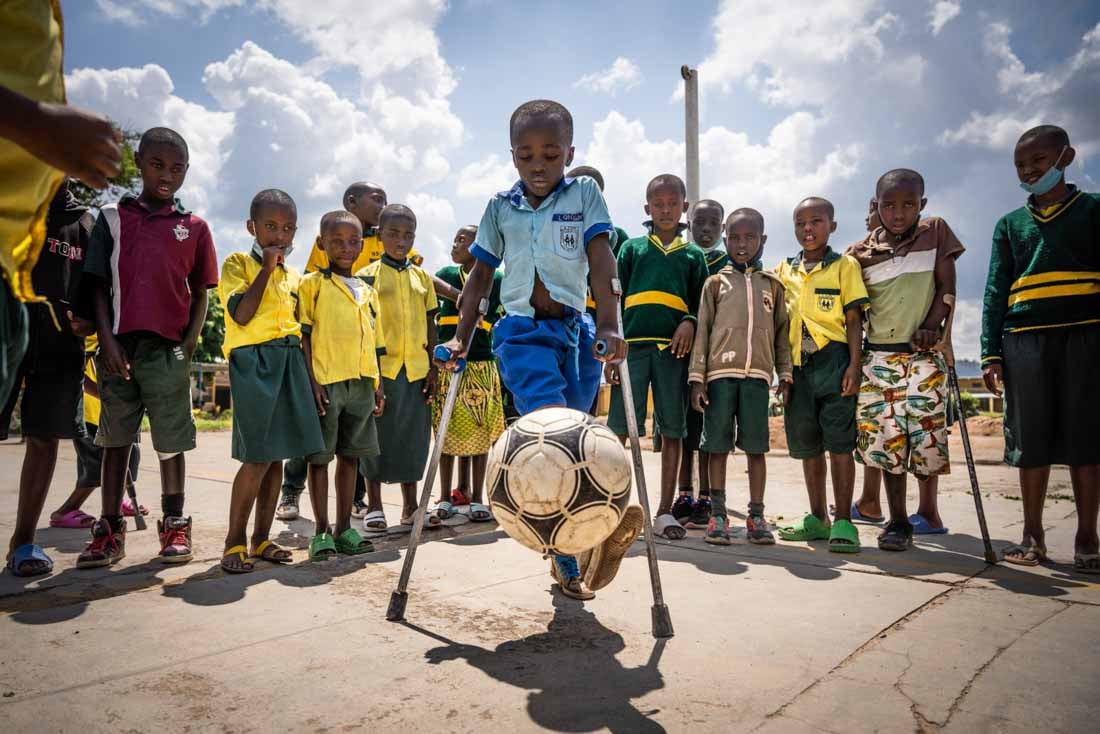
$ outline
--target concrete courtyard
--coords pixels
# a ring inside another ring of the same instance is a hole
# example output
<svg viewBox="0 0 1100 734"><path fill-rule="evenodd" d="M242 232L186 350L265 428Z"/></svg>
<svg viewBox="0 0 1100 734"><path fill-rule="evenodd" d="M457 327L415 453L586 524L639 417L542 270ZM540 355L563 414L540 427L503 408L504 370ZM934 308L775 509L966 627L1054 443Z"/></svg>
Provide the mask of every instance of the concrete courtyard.
<svg viewBox="0 0 1100 734"><path fill-rule="evenodd" d="M289 568L260 563L251 575L228 576L218 568L234 464L227 433L204 433L188 461L187 511L194 516L196 559L182 568L157 564L155 529L128 533L126 560L111 569L78 572L73 566L87 531L42 529L37 536L57 564L53 576L29 580L0 575L0 730L7 732L342 732L349 731L880 732L1095 732L1100 702L1100 578L1074 574L1071 561L1075 516L1066 469L1054 469L1046 514L1051 563L1033 569L984 563L962 452L955 444L956 471L941 482L942 514L952 533L920 539L911 552L890 555L875 548L875 527L860 526L864 551L857 555L829 554L825 543L748 546L742 529L730 548L705 545L698 530L682 542L660 544L660 569L677 636L665 642L650 637L650 595L643 545L638 542L614 583L585 605L552 592L547 562L509 539L493 525L463 525L426 532L413 575L406 624L387 623L383 615L401 563L403 539L386 540L370 555L310 565L304 550L313 527L308 519L274 525L278 542L300 549ZM1018 539L1022 516L1014 471L999 465L998 439L976 440L987 513L997 550ZM770 455L766 513L773 522L791 521L806 509L799 464L777 450ZM0 533L10 537L23 447L0 443ZM46 511L57 505L72 487L76 466L71 447L63 445ZM744 461L735 456L730 470L729 505L740 513L748 499ZM138 479L139 498L159 514L158 469L147 460ZM397 519L397 489L386 487L389 518ZM647 475L656 482L660 459L646 451ZM84 509L98 515L98 492Z"/></svg>

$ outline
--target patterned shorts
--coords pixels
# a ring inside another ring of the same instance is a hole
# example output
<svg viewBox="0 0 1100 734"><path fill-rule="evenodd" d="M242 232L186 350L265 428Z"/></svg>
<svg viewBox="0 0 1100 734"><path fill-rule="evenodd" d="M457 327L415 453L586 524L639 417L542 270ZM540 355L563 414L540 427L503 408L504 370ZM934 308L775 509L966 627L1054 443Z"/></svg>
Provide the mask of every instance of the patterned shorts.
<svg viewBox="0 0 1100 734"><path fill-rule="evenodd" d="M930 476L950 473L947 439L948 392L946 367L941 355L935 352L901 353L865 351L862 364L862 383L859 395L857 415L857 457L861 463L895 474L909 472L919 476Z"/></svg>

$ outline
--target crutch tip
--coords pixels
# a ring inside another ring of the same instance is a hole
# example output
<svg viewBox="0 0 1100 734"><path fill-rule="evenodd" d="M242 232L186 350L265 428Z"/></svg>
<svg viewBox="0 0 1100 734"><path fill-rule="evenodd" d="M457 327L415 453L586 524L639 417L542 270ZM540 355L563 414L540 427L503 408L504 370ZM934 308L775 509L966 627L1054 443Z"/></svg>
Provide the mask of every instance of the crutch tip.
<svg viewBox="0 0 1100 734"><path fill-rule="evenodd" d="M393 591L391 595L388 608L386 614L387 621L396 622L403 620L409 593L405 592Z"/></svg>
<svg viewBox="0 0 1100 734"><path fill-rule="evenodd" d="M652 605L652 633L654 638L670 638L674 636L674 632L668 607L664 604L656 605Z"/></svg>
<svg viewBox="0 0 1100 734"><path fill-rule="evenodd" d="M999 561L995 553L991 551L985 554L985 560L987 564L992 565L996 565Z"/></svg>

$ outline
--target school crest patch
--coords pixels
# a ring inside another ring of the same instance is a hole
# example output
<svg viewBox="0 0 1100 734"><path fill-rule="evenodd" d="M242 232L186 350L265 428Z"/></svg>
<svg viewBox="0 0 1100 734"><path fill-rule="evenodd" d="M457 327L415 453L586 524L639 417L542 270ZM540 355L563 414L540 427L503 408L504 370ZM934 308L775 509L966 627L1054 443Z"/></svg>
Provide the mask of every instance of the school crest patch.
<svg viewBox="0 0 1100 734"><path fill-rule="evenodd" d="M176 238L180 242L185 241L189 237L190 233L188 228L184 226L182 222L177 224L172 231Z"/></svg>
<svg viewBox="0 0 1100 734"><path fill-rule="evenodd" d="M773 310L774 303L772 294L766 292L762 294L762 300L763 306L766 312L771 313Z"/></svg>
<svg viewBox="0 0 1100 734"><path fill-rule="evenodd" d="M817 302L819 310L824 311L831 311L835 304L836 296L832 294L817 294Z"/></svg>

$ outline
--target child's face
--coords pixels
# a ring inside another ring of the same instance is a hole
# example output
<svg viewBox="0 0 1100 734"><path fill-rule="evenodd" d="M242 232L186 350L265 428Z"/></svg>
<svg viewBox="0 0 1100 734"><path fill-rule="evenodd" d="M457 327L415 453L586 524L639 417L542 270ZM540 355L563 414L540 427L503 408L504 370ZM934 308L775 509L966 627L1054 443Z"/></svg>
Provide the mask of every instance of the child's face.
<svg viewBox="0 0 1100 734"><path fill-rule="evenodd" d="M872 232L883 224L877 210L877 202L874 198L869 201L868 213L865 219L865 225L868 232Z"/></svg>
<svg viewBox="0 0 1100 734"><path fill-rule="evenodd" d="M326 252L333 269L341 273L350 271L362 250L362 232L361 228L350 223L344 222L336 222L328 226L322 235L320 245L321 249Z"/></svg>
<svg viewBox="0 0 1100 734"><path fill-rule="evenodd" d="M661 185L654 188L647 193L647 202L644 208L647 215L649 215L656 231L666 233L675 231L683 213L687 211L688 203L677 185Z"/></svg>
<svg viewBox="0 0 1100 734"><path fill-rule="evenodd" d="M739 265L745 265L754 261L767 239L762 229L761 222L754 217L742 215L734 215L726 224L726 251L730 258Z"/></svg>
<svg viewBox="0 0 1100 734"><path fill-rule="evenodd" d="M1069 156L1064 152L1062 146L1052 144L1049 137L1039 137L1023 141L1015 147L1014 162L1019 182L1033 184L1040 178L1057 162L1063 170L1073 158L1071 148Z"/></svg>
<svg viewBox="0 0 1100 734"><path fill-rule="evenodd" d="M385 190L377 188L366 188L349 198L345 208L351 213L358 217L361 223L365 226L377 226L381 210L388 204L387 197Z"/></svg>
<svg viewBox="0 0 1100 734"><path fill-rule="evenodd" d="M795 235L804 252L815 252L824 249L827 245L830 234L836 229L836 224L829 215L828 208L823 205L816 205L811 204L797 207L794 214Z"/></svg>
<svg viewBox="0 0 1100 734"><path fill-rule="evenodd" d="M292 244L296 230L297 213L293 208L283 206L267 205L259 208L255 219L248 220L247 224L248 232L255 237L261 248L276 247L285 250Z"/></svg>
<svg viewBox="0 0 1100 734"><path fill-rule="evenodd" d="M711 248L720 236L722 228L722 210L711 204L698 204L693 211L691 219L691 232L696 243L702 247Z"/></svg>
<svg viewBox="0 0 1100 734"><path fill-rule="evenodd" d="M395 260L404 261L414 244L416 231L416 222L406 217L396 216L389 216L384 224L380 227L379 236L386 254Z"/></svg>
<svg viewBox="0 0 1100 734"><path fill-rule="evenodd" d="M170 202L184 182L188 166L187 156L176 146L164 143L147 144L141 153L135 154L135 163L139 169L143 184L143 196L148 199Z"/></svg>
<svg viewBox="0 0 1100 734"><path fill-rule="evenodd" d="M565 168L571 164L574 156L574 149L563 133L561 126L551 123L544 126L529 126L518 133L513 141L512 157L516 169L528 192L541 199L546 197L558 184L564 176Z"/></svg>
<svg viewBox="0 0 1100 734"><path fill-rule="evenodd" d="M877 194L877 212L883 226L892 234L901 234L909 230L917 221L926 203L919 188L911 184L903 184L883 191Z"/></svg>
<svg viewBox="0 0 1100 734"><path fill-rule="evenodd" d="M470 248L475 240L475 235L474 231L468 228L462 228L457 231L455 235L451 252L451 257L452 261L461 266L465 266L475 259L470 253Z"/></svg>

